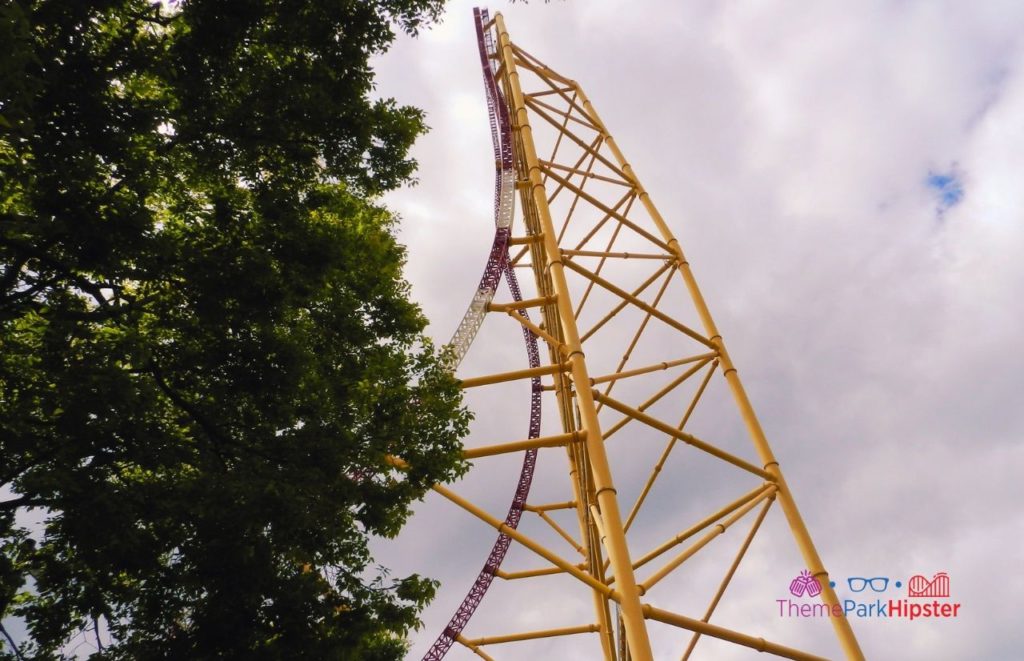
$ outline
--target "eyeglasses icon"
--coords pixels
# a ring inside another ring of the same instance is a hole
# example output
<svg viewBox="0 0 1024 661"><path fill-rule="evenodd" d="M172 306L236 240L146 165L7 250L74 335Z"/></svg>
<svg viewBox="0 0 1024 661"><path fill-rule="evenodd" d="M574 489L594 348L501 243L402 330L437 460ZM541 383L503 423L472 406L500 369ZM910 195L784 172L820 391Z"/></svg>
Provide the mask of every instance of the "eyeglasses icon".
<svg viewBox="0 0 1024 661"><path fill-rule="evenodd" d="M853 592L862 592L870 585L871 589L876 592L884 592L888 586L889 578L885 577L864 578L862 577L851 577L847 579L849 588Z"/></svg>

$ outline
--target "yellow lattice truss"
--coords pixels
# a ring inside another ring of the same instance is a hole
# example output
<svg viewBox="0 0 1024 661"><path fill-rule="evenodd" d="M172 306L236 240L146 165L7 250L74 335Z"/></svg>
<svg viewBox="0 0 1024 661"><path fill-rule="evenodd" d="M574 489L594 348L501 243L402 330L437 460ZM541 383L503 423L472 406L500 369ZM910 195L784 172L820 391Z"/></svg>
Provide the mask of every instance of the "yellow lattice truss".
<svg viewBox="0 0 1024 661"><path fill-rule="evenodd" d="M565 544L563 551L503 522L442 484L434 487L438 493L536 554L544 566L524 571L498 570L497 579L509 581L543 581L554 575L568 575L593 599L594 621L576 626L489 636L459 635L457 641L483 659L490 659L495 645L546 637L575 636L594 658L652 660L648 628L652 620L693 632L679 656L687 660L703 635L790 659L817 659L821 657L710 623L716 608L774 502L780 507L809 571L820 582L824 604L838 604L825 570L679 244L580 86L549 68L510 41L500 14L486 26L497 40L497 77L511 116L521 220L512 243L515 266L534 275L536 295L520 303L491 303L489 309L529 328L546 345L548 366L463 378L464 388L477 388L541 375L560 416L562 433L466 449L466 457L475 460L538 448L560 448L568 457L570 501L527 505L524 513L546 523ZM710 503L705 517L681 523L678 534L647 549L629 541L657 481L669 479L668 461L672 452L698 453L748 482L730 503ZM715 375L723 379L756 454L756 462L741 458L742 452L693 435L687 427ZM697 553L715 553L732 560L704 611L686 615L657 607L657 588L671 583ZM628 475L634 482L627 501L617 487L613 445L626 446L658 436L662 449L645 476ZM863 658L846 617L828 617L848 659ZM717 548L715 540L732 527L747 530L738 547ZM577 530L568 530L555 519L575 512ZM542 320L534 324L517 311L539 308Z"/></svg>

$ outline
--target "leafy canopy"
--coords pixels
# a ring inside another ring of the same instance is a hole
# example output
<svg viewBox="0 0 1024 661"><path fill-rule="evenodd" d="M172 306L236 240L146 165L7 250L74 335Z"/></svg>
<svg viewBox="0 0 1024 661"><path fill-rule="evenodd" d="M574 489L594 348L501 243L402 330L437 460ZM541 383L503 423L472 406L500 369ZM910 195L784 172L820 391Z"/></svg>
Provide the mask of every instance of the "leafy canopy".
<svg viewBox="0 0 1024 661"><path fill-rule="evenodd" d="M435 584L417 576L393 580L372 565L366 535L393 535L430 484L460 475L459 447L469 421L456 385L422 335L425 323L402 278L403 249L394 241L394 217L374 202L375 195L409 181L414 167L407 150L424 128L422 112L372 97L373 74L367 59L389 47L396 28L411 32L439 16L442 0L186 0L170 4L140 0L20 0L0 4L0 281L0 618L17 614L30 629L22 653L52 659L72 634L101 621L112 641L96 658L395 658ZM383 463L387 453L403 456L413 469L400 475Z"/></svg>

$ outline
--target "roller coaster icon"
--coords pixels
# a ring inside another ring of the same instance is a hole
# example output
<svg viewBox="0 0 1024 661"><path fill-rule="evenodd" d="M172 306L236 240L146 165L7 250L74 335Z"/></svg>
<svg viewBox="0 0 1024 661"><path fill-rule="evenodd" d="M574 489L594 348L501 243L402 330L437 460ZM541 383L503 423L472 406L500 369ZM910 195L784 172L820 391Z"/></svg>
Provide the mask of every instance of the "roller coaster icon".
<svg viewBox="0 0 1024 661"><path fill-rule="evenodd" d="M937 572L930 582L924 575L916 575L911 577L908 582L908 597L931 597L948 598L950 595L950 583L949 578L946 572Z"/></svg>

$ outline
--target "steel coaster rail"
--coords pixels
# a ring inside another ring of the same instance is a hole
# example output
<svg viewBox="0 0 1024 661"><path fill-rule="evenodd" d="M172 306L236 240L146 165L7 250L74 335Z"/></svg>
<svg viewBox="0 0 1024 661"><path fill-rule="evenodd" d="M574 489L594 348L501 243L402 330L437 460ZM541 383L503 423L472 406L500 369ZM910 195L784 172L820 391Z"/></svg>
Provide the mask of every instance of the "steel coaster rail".
<svg viewBox="0 0 1024 661"><path fill-rule="evenodd" d="M496 53L495 44L489 30L484 29L489 20L486 10L474 9L478 48L481 60L496 168L495 175L494 213L496 229L489 257L476 293L450 343L450 365L453 371L465 356L481 325L503 274L515 302L524 300L508 251L514 207L514 176L512 139L508 110L497 84L491 60ZM447 625L424 656L423 661L438 661L444 657L461 634L486 594L507 553L512 539L506 534L500 533L481 571ZM536 462L537 449L526 451L518 483L504 523L513 530L518 527L531 486ZM528 439L539 438L541 420L541 384L539 376L531 379L531 400ZM541 367L537 337L525 326L521 326L530 368ZM529 321L527 309L519 309L518 314Z"/></svg>

